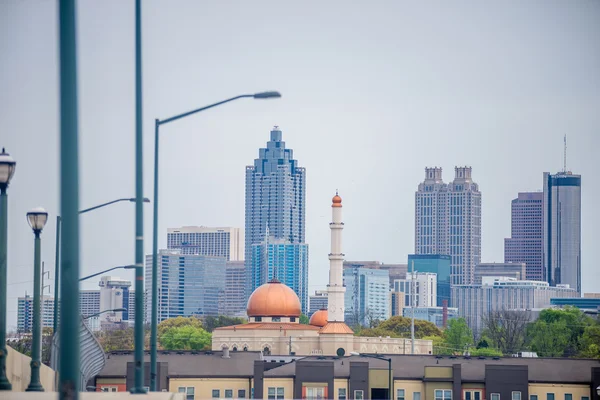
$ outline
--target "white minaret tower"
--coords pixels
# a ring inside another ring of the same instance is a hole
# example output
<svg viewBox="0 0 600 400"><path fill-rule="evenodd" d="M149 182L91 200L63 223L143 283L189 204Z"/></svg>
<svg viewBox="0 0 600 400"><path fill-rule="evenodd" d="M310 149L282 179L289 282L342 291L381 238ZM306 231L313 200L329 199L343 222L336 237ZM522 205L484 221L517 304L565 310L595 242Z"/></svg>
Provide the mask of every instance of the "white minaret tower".
<svg viewBox="0 0 600 400"><path fill-rule="evenodd" d="M342 274L344 255L342 252L342 231L344 227L342 220L342 200L336 190L336 194L332 200L332 222L330 223L331 237L331 252L329 256L330 263L328 291L328 322L344 322L344 311L345 313L344 300L345 288L343 284L343 279Z"/></svg>

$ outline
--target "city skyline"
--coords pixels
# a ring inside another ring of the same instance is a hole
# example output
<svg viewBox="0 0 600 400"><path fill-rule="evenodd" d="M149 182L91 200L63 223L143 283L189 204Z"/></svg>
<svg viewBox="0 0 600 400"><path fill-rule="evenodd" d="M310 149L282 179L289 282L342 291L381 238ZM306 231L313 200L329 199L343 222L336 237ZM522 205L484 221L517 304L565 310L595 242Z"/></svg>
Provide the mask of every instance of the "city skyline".
<svg viewBox="0 0 600 400"><path fill-rule="evenodd" d="M595 38L600 36L597 20L600 4L549 2L522 7L507 7L504 3L436 5L387 3L378 8L345 3L348 13L340 16L338 4L319 4L321 12L306 30L308 7L274 4L265 8L242 4L234 14L226 5L188 3L170 7L150 0L144 8L144 171L146 197L152 196L153 119L165 117L240 93L274 89L282 92L283 99L271 102L241 101L168 126L161 142L159 248L166 248L166 227L194 225L243 227L244 221L244 168L264 143L266 130L277 123L284 130L287 143L296 151L307 170L306 242L310 243L310 292L325 288L328 246L328 204L332 191L339 188L347 205L345 246L346 258L402 263L414 250L413 192L426 165L440 165L449 171L455 165L471 165L485 197L482 210L482 262L503 261L503 239L509 237L511 200L520 192L539 190L542 171L560 172L563 166L563 135L569 134L568 167L586 180L582 189L582 292L589 292L600 286L600 279L594 272L593 247L599 240L600 212L593 204L600 191L595 181L597 162L592 150L599 147L600 78L597 73L600 54ZM56 7L52 2L31 7L20 2L0 3L0 50L7 55L0 76L5 95L0 98L2 144L18 163L9 191L8 324L16 327L17 297L30 290L32 277L31 231L25 220L26 211L41 204L51 215L42 236L42 261L52 270L55 222L58 205L58 153ZM80 204L82 208L133 194L133 4L83 3L79 4L80 126ZM81 275L134 262L134 206L125 203L81 217ZM145 206L145 255L151 252L152 204ZM224 21L234 32L244 32L239 41L214 36ZM111 29L98 22L111 20ZM133 280L132 271L120 276Z"/></svg>

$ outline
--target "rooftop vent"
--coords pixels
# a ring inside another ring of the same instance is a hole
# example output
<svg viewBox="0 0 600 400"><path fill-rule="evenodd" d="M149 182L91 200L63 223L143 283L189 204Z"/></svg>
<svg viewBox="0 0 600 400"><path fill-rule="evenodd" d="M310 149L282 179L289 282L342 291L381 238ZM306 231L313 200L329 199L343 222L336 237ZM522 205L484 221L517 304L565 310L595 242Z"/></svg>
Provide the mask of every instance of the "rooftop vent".
<svg viewBox="0 0 600 400"><path fill-rule="evenodd" d="M496 356L495 357L494 355L493 360L500 360L500 357Z"/></svg>

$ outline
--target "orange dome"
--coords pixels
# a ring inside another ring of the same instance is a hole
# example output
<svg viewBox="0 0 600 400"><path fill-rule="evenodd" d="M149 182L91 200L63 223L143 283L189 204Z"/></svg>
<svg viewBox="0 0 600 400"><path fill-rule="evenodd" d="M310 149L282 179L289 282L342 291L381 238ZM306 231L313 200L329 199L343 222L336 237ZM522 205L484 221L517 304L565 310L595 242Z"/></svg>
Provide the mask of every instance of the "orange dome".
<svg viewBox="0 0 600 400"><path fill-rule="evenodd" d="M288 287L275 279L259 287L253 292L248 301L247 308L247 315L250 317L299 317L301 314L301 304L299 299L295 292Z"/></svg>
<svg viewBox="0 0 600 400"><path fill-rule="evenodd" d="M328 322L328 313L326 309L320 309L313 314L310 319L309 324L315 326L321 327L325 326Z"/></svg>
<svg viewBox="0 0 600 400"><path fill-rule="evenodd" d="M342 200L340 196L339 196L336 191L336 195L333 197L332 202L332 207L342 207Z"/></svg>

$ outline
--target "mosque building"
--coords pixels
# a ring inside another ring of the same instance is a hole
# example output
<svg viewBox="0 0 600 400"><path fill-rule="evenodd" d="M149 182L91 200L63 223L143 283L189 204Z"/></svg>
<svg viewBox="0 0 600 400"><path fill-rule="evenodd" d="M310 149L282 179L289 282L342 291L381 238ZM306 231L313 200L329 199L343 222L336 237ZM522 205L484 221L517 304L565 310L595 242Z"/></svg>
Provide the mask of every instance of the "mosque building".
<svg viewBox="0 0 600 400"><path fill-rule="evenodd" d="M256 289L249 298L247 306L248 323L218 328L213 331L212 342L212 350L249 351L260 351L265 355L288 355L305 356L309 355L342 356L356 353L411 354L411 339L383 337L364 337L354 336L354 332L344 321L345 308L344 303L345 288L342 275L344 256L342 252L342 233L344 226L342 219L342 198L336 193L332 200L331 245L328 291L328 308L317 311L312 316L308 325L300 324L301 302L293 290L276 279L272 280ZM415 354L432 354L432 340L415 340L414 349Z"/></svg>

